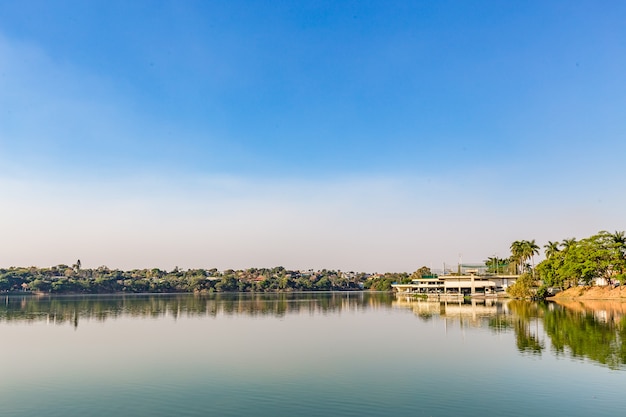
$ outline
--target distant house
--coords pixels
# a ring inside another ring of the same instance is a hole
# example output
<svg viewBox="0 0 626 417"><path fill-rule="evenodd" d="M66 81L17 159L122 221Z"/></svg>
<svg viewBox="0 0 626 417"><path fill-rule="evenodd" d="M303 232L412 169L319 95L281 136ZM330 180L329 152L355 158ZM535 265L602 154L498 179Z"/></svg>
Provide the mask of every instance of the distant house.
<svg viewBox="0 0 626 417"><path fill-rule="evenodd" d="M607 279L603 277L596 277L593 281L593 285L600 286L606 286L610 285Z"/></svg>

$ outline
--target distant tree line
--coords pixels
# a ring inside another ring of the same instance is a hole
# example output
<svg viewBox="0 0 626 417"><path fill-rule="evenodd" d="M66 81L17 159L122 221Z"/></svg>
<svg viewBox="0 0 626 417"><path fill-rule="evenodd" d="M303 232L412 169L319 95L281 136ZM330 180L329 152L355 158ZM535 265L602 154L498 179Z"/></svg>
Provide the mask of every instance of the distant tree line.
<svg viewBox="0 0 626 417"><path fill-rule="evenodd" d="M371 274L322 269L317 271L291 271L279 266L274 268L252 268L244 270L191 269L183 270L177 267L170 271L163 270L156 268L125 271L104 266L93 269L82 269L80 260L71 266L62 264L47 268L29 267L13 267L6 269L0 269L0 292L20 292L72 294L137 293L225 292L279 292L302 291L335 291L367 289L385 291L391 290L391 283L407 278L409 274L401 273Z"/></svg>

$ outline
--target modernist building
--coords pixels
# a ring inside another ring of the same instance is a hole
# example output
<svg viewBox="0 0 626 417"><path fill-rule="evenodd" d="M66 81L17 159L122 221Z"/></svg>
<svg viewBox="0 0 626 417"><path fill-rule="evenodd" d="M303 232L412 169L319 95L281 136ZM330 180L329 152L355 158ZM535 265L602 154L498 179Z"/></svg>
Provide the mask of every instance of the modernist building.
<svg viewBox="0 0 626 417"><path fill-rule="evenodd" d="M504 292L508 286L513 285L518 277L518 275L513 275L477 274L472 271L461 275L456 274L444 275L426 275L407 284L392 284L392 287L399 293L438 294L442 295L444 294L464 296L469 295L493 295Z"/></svg>

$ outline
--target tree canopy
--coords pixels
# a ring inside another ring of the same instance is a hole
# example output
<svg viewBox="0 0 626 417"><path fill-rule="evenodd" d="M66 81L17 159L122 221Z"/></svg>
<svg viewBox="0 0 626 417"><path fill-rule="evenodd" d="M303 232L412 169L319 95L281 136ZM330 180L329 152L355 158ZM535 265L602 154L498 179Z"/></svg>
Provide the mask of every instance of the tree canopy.
<svg viewBox="0 0 626 417"><path fill-rule="evenodd" d="M608 233L604 230L594 235L577 241L573 239L565 239L561 245L561 249L550 247L549 255L546 248L546 259L537 266L537 271L540 277L546 285L563 288L581 284L590 285L595 278L603 278L610 284L616 281L622 282L626 281L626 246L623 232Z"/></svg>

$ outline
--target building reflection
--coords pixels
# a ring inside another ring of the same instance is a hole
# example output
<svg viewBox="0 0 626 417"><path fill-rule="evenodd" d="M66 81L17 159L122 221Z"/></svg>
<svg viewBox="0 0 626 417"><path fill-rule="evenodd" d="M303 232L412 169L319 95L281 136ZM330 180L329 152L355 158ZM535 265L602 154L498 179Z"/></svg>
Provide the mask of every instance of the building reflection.
<svg viewBox="0 0 626 417"><path fill-rule="evenodd" d="M394 307L398 308L411 309L418 317L427 319L437 316L443 319L462 322L470 324L476 327L480 327L494 317L503 316L510 314L507 307L508 300L482 299L455 299L451 298L431 299L422 299L411 296L403 296L398 294L393 304Z"/></svg>
<svg viewBox="0 0 626 417"><path fill-rule="evenodd" d="M487 328L496 333L505 332L513 333L517 349L521 354L541 356L547 347L557 356L567 357L577 360L590 360L613 369L624 369L626 359L626 303L611 301L564 301L544 303L531 302L522 300L462 299L422 299L411 296L398 295L393 304L394 308L409 309L421 320L430 320L437 319L446 330L451 325L458 325L462 327Z"/></svg>

